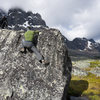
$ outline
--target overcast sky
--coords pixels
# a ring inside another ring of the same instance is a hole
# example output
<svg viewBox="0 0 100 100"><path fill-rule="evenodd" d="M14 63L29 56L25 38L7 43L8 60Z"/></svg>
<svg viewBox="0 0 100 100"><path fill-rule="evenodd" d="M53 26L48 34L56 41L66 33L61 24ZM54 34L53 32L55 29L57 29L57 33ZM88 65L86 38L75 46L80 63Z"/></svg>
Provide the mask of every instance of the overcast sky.
<svg viewBox="0 0 100 100"><path fill-rule="evenodd" d="M95 39L95 40L100 42L100 0L0 0L0 8L2 8L6 10L6 11L11 8L14 7L18 7L22 8L27 11L30 10L34 13L40 13L42 17L46 22L46 24L50 27L54 27L59 29L62 33L64 35L70 40L74 39L76 37L82 37L91 38Z"/></svg>

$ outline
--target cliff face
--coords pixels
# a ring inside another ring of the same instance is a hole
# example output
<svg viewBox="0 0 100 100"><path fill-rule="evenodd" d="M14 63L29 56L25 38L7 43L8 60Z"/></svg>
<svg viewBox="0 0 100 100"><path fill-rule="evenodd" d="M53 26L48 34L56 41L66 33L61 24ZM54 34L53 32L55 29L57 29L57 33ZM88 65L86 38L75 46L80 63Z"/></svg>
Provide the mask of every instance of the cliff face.
<svg viewBox="0 0 100 100"><path fill-rule="evenodd" d="M70 58L68 57L68 53L65 43L64 45L64 40L61 34L58 30L54 29L44 29L43 31L42 29L38 37L37 48L40 52L45 58L45 59L49 61L51 63L47 66L45 66L38 61L35 56L34 53L28 52L25 54L20 53L19 50L21 41L24 33L20 31L4 30L0 30L0 100L67 100L66 97L67 99L68 86L70 81L71 75L71 69L72 67Z"/></svg>

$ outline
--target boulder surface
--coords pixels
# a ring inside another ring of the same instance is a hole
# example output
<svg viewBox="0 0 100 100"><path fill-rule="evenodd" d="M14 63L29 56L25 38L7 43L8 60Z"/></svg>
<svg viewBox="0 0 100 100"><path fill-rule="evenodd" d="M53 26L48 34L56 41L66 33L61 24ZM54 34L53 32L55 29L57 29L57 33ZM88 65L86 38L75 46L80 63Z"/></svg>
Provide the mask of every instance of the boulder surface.
<svg viewBox="0 0 100 100"><path fill-rule="evenodd" d="M68 88L70 82L71 76L71 70L72 66L70 58L69 59L67 48L64 42L64 39L62 35L59 30L53 29L48 29L50 28L46 29L42 29L38 36L36 46L39 51L44 57L46 60L50 62L51 63L47 66L45 66L39 62L36 58L35 54L31 52L27 51L27 53L20 53L19 50L21 42L22 41L24 32L20 31L6 30L7 29L0 30L0 100L67 100L67 96Z"/></svg>

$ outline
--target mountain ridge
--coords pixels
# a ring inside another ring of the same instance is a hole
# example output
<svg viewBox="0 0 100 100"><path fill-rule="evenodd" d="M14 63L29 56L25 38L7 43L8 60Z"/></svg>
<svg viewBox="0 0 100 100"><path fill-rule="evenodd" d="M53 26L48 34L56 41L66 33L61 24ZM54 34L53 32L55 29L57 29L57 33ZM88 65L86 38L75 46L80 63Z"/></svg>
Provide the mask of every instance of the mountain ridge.
<svg viewBox="0 0 100 100"><path fill-rule="evenodd" d="M76 38L71 41L70 41L65 37L64 36L65 44L66 44L69 51L69 55L72 56L76 57L76 56L80 57L79 56L81 57L86 56L84 57L95 58L100 58L100 43L94 41L94 39L80 38Z"/></svg>
<svg viewBox="0 0 100 100"><path fill-rule="evenodd" d="M65 37L64 36L65 40L65 44L66 43L68 48L70 49L84 51L95 51L100 52L100 43L94 41L94 39L80 38L76 38L71 41L70 41Z"/></svg>
<svg viewBox="0 0 100 100"><path fill-rule="evenodd" d="M46 23L42 18L40 14L36 13L35 14L30 11L27 11L27 12L19 8L11 8L10 10L9 8L7 19L8 17L8 29L16 30L19 31L17 30L22 30L26 31L27 26L31 26L32 28L32 30L39 29L43 29L41 28L45 29L49 27L46 25ZM67 45L68 49L70 49L70 51L74 51L75 49L75 52L93 53L93 52L95 53L100 52L100 43L95 42L93 39L81 38L76 38L71 41L70 41L65 37L64 37L66 45ZM0 16L4 15L4 12L6 16L6 14L2 9L0 15Z"/></svg>
<svg viewBox="0 0 100 100"><path fill-rule="evenodd" d="M32 29L39 28L45 28L49 27L47 26L45 21L44 21L39 13L33 13L30 11L25 11L19 8L12 8L8 10L8 14L5 13L7 12L5 12L2 10L1 9L0 18L4 15L7 16L8 22L8 29L19 30L26 30L27 26L31 26Z"/></svg>

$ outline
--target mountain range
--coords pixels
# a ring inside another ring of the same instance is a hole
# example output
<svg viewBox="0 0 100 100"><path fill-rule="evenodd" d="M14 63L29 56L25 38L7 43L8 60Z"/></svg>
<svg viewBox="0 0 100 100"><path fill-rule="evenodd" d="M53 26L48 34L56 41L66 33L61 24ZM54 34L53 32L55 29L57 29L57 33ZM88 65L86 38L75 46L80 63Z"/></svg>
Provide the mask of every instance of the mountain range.
<svg viewBox="0 0 100 100"><path fill-rule="evenodd" d="M98 58L99 57L100 59L100 43L97 42L92 39L82 38L76 38L71 41L69 41L65 36L64 38L66 45L67 43L67 47L69 50L69 54L72 56L82 56L91 57L95 58L93 57Z"/></svg>
<svg viewBox="0 0 100 100"><path fill-rule="evenodd" d="M30 11L27 12L19 8L13 8L9 10L8 13L7 13L1 9L0 10L0 18L4 15L6 15L8 20L8 29L18 30L22 30L26 31L27 26L31 26L33 30L35 29L48 28L48 26L47 26L45 21L44 21L39 13L36 13L34 14ZM99 56L100 54L100 43L95 42L93 39L81 38L75 38L74 40L70 41L65 37L64 38L64 39L68 49L69 49L69 53L71 56L75 56L79 55L84 56L84 55L89 57L90 56Z"/></svg>
<svg viewBox="0 0 100 100"><path fill-rule="evenodd" d="M76 38L71 41L70 41L66 38L65 37L65 42L67 45L69 49L77 50L82 51L87 51L92 52L90 51L100 52L100 43L95 42L93 39L81 38Z"/></svg>
<svg viewBox="0 0 100 100"><path fill-rule="evenodd" d="M33 29L38 28L44 27L48 27L45 22L42 18L40 14L38 13L33 14L31 11L29 11L27 12L19 8L11 8L13 9L9 9L8 13L7 13L2 10L0 10L0 18L4 15L6 15L8 20L8 27L9 29L20 30L26 30L27 26L31 26Z"/></svg>

